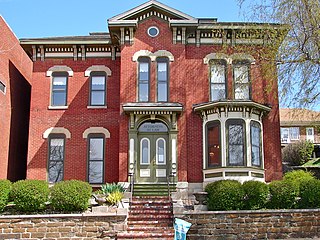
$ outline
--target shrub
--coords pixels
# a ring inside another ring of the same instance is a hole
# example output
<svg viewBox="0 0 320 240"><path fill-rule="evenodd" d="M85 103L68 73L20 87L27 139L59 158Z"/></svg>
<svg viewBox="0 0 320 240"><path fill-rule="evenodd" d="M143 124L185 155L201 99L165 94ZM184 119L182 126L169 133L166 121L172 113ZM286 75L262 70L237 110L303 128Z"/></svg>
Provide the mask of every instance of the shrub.
<svg viewBox="0 0 320 240"><path fill-rule="evenodd" d="M314 150L314 144L309 141L299 141L299 142L288 144L282 151L282 158L283 162L287 162L291 165L295 166L299 166L305 163L311 158L313 150Z"/></svg>
<svg viewBox="0 0 320 240"><path fill-rule="evenodd" d="M0 212L2 212L7 204L9 199L9 195L11 188L12 185L10 181L8 180L0 180Z"/></svg>
<svg viewBox="0 0 320 240"><path fill-rule="evenodd" d="M117 183L107 183L103 185L102 184L101 189L102 193L107 196L109 194L117 191L121 193L123 193L125 190L123 186L121 184Z"/></svg>
<svg viewBox="0 0 320 240"><path fill-rule="evenodd" d="M269 193L269 189L266 183L257 181L246 181L248 182L244 182L242 186L244 191L245 197L244 205L244 209L249 209L247 210L254 209L252 210L257 209L265 208L268 200Z"/></svg>
<svg viewBox="0 0 320 240"><path fill-rule="evenodd" d="M63 181L55 184L51 189L51 203L52 207L56 210L65 212L78 211L82 211L87 209L89 205L89 200L91 196L92 192L92 187L86 182L75 180L68 181Z"/></svg>
<svg viewBox="0 0 320 240"><path fill-rule="evenodd" d="M290 209L294 207L296 203L297 196L298 196L296 187L295 186L292 182L288 181L274 181L269 184L270 198L268 204L268 208L273 209Z"/></svg>
<svg viewBox="0 0 320 240"><path fill-rule="evenodd" d="M49 189L48 185L46 181L38 180L21 180L16 182L12 185L12 189L10 195L11 199L13 200L15 204L17 209L23 212L30 212L42 210L45 206L45 204L48 200L49 193Z"/></svg>
<svg viewBox="0 0 320 240"><path fill-rule="evenodd" d="M320 180L314 179L308 179L310 180L303 181L300 186L300 194L299 207L302 208L319 208L320 206Z"/></svg>
<svg viewBox="0 0 320 240"><path fill-rule="evenodd" d="M312 172L305 171L301 170L294 170L296 171L287 172L284 176L284 180L292 182L294 186L298 192L299 195L300 184L301 186L302 182L310 180L315 179L315 178Z"/></svg>
<svg viewBox="0 0 320 240"><path fill-rule="evenodd" d="M233 180L221 180L208 184L205 189L208 194L208 209L211 210L238 210L243 208L244 191L243 190L240 182Z"/></svg>
<svg viewBox="0 0 320 240"><path fill-rule="evenodd" d="M122 199L123 197L123 193L118 191L115 191L111 193L106 197L106 200L109 204L113 205L117 205Z"/></svg>

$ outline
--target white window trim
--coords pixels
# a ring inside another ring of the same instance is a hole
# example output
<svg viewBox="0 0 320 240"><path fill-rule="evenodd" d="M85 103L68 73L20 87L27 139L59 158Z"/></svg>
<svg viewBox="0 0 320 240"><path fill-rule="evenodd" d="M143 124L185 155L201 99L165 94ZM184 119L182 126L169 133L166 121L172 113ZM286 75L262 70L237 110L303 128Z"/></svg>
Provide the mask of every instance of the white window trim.
<svg viewBox="0 0 320 240"><path fill-rule="evenodd" d="M108 77L112 75L112 73L111 69L104 65L94 65L90 67L85 70L85 76L88 77L90 76L91 72L105 72Z"/></svg>
<svg viewBox="0 0 320 240"><path fill-rule="evenodd" d="M151 151L150 146L150 140L147 138L142 138L140 142L140 165L149 165L150 163L150 156L151 158L150 154L151 156L150 151ZM142 160L142 153L143 155L142 146L142 142L145 140L147 140L148 144L148 163L143 163Z"/></svg>
<svg viewBox="0 0 320 240"><path fill-rule="evenodd" d="M83 138L87 139L89 134L104 134L105 136L105 138L110 138L110 133L108 129L101 127L91 127L87 129L83 132Z"/></svg>
<svg viewBox="0 0 320 240"><path fill-rule="evenodd" d="M63 134L67 137L65 138L71 138L71 134L69 130L63 127L50 127L52 128L48 128L43 134L43 138L46 139L48 138L50 134Z"/></svg>
<svg viewBox="0 0 320 240"><path fill-rule="evenodd" d="M159 165L166 165L166 141L164 138L158 138L156 142L156 164ZM160 140L163 140L164 142L164 161L163 163L159 163L159 159L157 158L159 158L158 149L158 144Z"/></svg>

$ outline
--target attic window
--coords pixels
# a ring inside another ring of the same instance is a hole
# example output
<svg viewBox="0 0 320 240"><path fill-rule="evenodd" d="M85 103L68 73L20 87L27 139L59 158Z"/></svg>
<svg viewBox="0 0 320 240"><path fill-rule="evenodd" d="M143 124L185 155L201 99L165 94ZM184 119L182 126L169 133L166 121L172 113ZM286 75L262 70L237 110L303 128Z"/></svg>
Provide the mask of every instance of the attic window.
<svg viewBox="0 0 320 240"><path fill-rule="evenodd" d="M5 84L1 81L0 82L0 91L4 93L5 93L6 88Z"/></svg>
<svg viewBox="0 0 320 240"><path fill-rule="evenodd" d="M159 32L159 29L157 27L153 26L151 26L150 28L149 26L147 33L148 31L148 35L151 37L155 37L158 36Z"/></svg>

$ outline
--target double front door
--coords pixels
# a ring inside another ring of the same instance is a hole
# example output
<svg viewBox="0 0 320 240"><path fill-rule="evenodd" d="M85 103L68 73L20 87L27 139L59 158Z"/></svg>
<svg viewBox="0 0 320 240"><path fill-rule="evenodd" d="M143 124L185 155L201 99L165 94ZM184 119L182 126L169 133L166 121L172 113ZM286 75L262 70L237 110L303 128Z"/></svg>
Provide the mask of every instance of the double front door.
<svg viewBox="0 0 320 240"><path fill-rule="evenodd" d="M139 183L157 183L166 182L169 170L168 169L168 134L162 133L140 133L138 139L139 144L138 149L138 156L136 176L136 181Z"/></svg>

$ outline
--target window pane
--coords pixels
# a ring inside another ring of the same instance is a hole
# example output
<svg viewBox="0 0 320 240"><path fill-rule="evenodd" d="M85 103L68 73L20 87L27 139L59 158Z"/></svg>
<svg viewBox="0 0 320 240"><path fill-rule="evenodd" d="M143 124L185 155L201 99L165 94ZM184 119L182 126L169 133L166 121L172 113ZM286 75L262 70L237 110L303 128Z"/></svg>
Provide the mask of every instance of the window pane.
<svg viewBox="0 0 320 240"><path fill-rule="evenodd" d="M211 83L225 83L225 66L223 65L216 65L216 64L211 66Z"/></svg>
<svg viewBox="0 0 320 240"><path fill-rule="evenodd" d="M228 164L230 165L243 166L244 164L244 128L242 124L230 124L228 127Z"/></svg>
<svg viewBox="0 0 320 240"><path fill-rule="evenodd" d="M105 103L105 91L92 91L91 94L91 105L104 105Z"/></svg>
<svg viewBox="0 0 320 240"><path fill-rule="evenodd" d="M215 101L217 100L224 99L226 98L225 85L219 84L211 84L211 101Z"/></svg>
<svg viewBox="0 0 320 240"><path fill-rule="evenodd" d="M165 83L158 83L158 101L166 101L168 100L167 95L167 84Z"/></svg>
<svg viewBox="0 0 320 240"><path fill-rule="evenodd" d="M249 86L247 85L236 85L235 90L235 99L249 99L250 95L249 94Z"/></svg>
<svg viewBox="0 0 320 240"><path fill-rule="evenodd" d="M149 162L149 143L147 139L143 139L141 142L141 163L144 164L148 164Z"/></svg>
<svg viewBox="0 0 320 240"><path fill-rule="evenodd" d="M105 76L92 76L91 78L92 84L91 89L94 90L104 90L105 88Z"/></svg>
<svg viewBox="0 0 320 240"><path fill-rule="evenodd" d="M103 161L91 161L93 162L89 162L89 183L102 183L103 181Z"/></svg>
<svg viewBox="0 0 320 240"><path fill-rule="evenodd" d="M158 74L157 72L158 81L167 81L167 63L165 62L158 62Z"/></svg>
<svg viewBox="0 0 320 240"><path fill-rule="evenodd" d="M60 138L62 139L50 139L50 153L49 159L52 160L58 160L63 161L64 159L64 139Z"/></svg>
<svg viewBox="0 0 320 240"><path fill-rule="evenodd" d="M236 66L234 69L235 79L235 83L247 83L249 82L248 75L248 67L247 65L244 65L240 66Z"/></svg>
<svg viewBox="0 0 320 240"><path fill-rule="evenodd" d="M251 125L251 146L252 164L254 166L261 166L261 131L260 124L256 123L257 122L252 122Z"/></svg>
<svg viewBox="0 0 320 240"><path fill-rule="evenodd" d="M102 138L90 138L90 152L89 154L90 160L103 160L103 155L104 143L104 139Z"/></svg>
<svg viewBox="0 0 320 240"><path fill-rule="evenodd" d="M65 106L66 104L66 92L53 92L52 99L52 105L55 106Z"/></svg>
<svg viewBox="0 0 320 240"><path fill-rule="evenodd" d="M58 182L63 180L63 166L64 166L62 161L51 161L49 162L48 171L48 179L49 183L53 183Z"/></svg>
<svg viewBox="0 0 320 240"><path fill-rule="evenodd" d="M149 99L148 100L149 92L149 84L139 84L139 101L148 101Z"/></svg>
<svg viewBox="0 0 320 240"><path fill-rule="evenodd" d="M165 141L162 139L161 139L157 141L157 162L160 164L162 164L166 163L165 148Z"/></svg>
<svg viewBox="0 0 320 240"><path fill-rule="evenodd" d="M149 63L145 62L140 62L139 65L139 80L149 80Z"/></svg>
<svg viewBox="0 0 320 240"><path fill-rule="evenodd" d="M290 130L290 139L294 140L298 140L299 138L300 133L299 132L299 127L291 127Z"/></svg>
<svg viewBox="0 0 320 240"><path fill-rule="evenodd" d="M56 76L54 77L53 78L53 86L66 86L67 78L68 77L62 76Z"/></svg>
<svg viewBox="0 0 320 240"><path fill-rule="evenodd" d="M220 161L221 157L220 138L220 129L219 124L216 124L216 125L208 127L208 132L207 130L208 137L207 135L208 141L208 164L207 162L208 167L220 166L221 165Z"/></svg>

